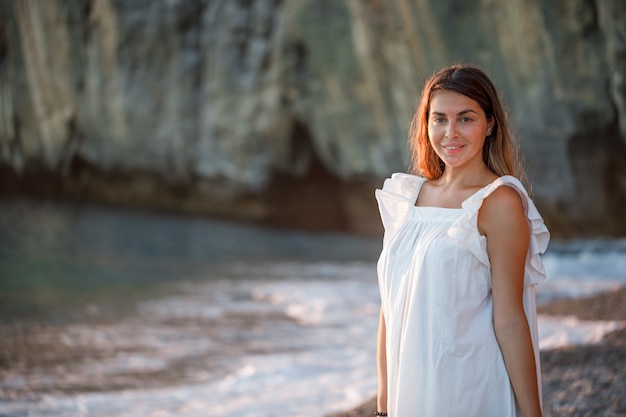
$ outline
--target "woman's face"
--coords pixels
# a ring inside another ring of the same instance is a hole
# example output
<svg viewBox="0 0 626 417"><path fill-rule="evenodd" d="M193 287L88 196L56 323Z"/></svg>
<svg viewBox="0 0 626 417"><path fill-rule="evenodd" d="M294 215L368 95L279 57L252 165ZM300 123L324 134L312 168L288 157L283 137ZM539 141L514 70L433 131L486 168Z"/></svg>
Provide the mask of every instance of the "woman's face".
<svg viewBox="0 0 626 417"><path fill-rule="evenodd" d="M488 131L493 127L493 120L489 121L479 104L474 100L462 94L448 90L442 90L434 93L431 98L428 125L428 135L431 146L447 167L456 168L478 164L484 164L482 157L482 151Z"/></svg>

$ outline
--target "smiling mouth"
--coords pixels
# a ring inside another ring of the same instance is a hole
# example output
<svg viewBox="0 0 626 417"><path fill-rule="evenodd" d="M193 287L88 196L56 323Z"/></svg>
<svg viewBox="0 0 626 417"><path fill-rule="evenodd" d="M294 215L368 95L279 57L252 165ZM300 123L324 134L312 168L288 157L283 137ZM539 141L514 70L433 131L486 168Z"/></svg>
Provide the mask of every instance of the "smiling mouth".
<svg viewBox="0 0 626 417"><path fill-rule="evenodd" d="M443 146L444 149L449 150L457 150L462 148L462 146L458 145L460 146Z"/></svg>

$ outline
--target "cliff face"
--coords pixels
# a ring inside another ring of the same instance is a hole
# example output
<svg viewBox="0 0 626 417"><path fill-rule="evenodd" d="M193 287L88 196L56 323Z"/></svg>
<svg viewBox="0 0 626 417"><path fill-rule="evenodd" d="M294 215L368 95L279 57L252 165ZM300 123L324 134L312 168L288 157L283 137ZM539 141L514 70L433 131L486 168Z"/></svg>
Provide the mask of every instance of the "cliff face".
<svg viewBox="0 0 626 417"><path fill-rule="evenodd" d="M480 65L495 79L507 102L514 127L519 134L536 201L555 236L626 235L626 85L626 3L620 0L490 1L389 0L197 0L173 1L135 0L1 0L0 21L0 192L26 190L116 202L229 215L278 223L368 231L379 230L373 190L384 176L407 167L406 128L424 79L436 68L458 61Z"/></svg>

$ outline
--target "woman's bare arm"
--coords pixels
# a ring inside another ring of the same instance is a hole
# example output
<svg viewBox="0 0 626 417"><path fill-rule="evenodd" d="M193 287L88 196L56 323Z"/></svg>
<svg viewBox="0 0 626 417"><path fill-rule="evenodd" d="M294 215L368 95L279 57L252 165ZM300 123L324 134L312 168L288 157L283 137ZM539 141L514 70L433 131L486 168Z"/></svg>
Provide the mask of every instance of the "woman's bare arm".
<svg viewBox="0 0 626 417"><path fill-rule="evenodd" d="M377 403L378 411L383 412L387 412L387 373L386 350L386 325L382 309L381 307L377 340L377 359L378 381L378 390Z"/></svg>
<svg viewBox="0 0 626 417"><path fill-rule="evenodd" d="M494 191L484 202L479 213L478 225L481 232L487 239L487 249L491 265L492 289L494 308L494 329L515 395L524 417L532 417L541 416L535 359L528 323L523 306L524 271L530 236L530 230L519 194L512 188L504 186Z"/></svg>

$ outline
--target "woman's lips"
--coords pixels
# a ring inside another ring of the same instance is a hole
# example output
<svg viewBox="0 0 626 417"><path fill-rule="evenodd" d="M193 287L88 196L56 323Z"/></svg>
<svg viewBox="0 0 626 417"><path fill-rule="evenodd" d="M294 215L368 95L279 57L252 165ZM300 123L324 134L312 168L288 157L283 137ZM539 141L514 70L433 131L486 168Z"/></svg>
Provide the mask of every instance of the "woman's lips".
<svg viewBox="0 0 626 417"><path fill-rule="evenodd" d="M445 150L449 153L454 153L460 151L463 147L463 145L444 145L443 148Z"/></svg>

